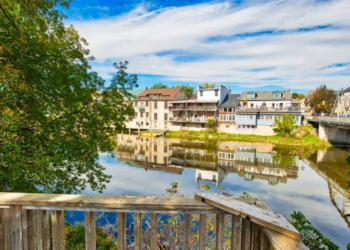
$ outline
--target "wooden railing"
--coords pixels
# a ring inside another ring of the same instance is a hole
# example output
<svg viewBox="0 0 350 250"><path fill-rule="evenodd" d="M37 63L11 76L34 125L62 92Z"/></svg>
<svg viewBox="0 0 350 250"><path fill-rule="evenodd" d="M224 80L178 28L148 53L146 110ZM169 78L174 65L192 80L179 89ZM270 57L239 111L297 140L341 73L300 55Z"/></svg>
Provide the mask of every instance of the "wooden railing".
<svg viewBox="0 0 350 250"><path fill-rule="evenodd" d="M190 250L191 214L199 214L199 241L198 246L200 250L206 249L207 239L207 219L209 214L216 214L215 250L224 249L224 224L225 214L232 214L232 222L229 229L232 233L230 250L243 249L308 249L299 241L300 235L291 224L280 215L274 213L261 201L257 199L251 199L239 200L220 195L208 194L196 194L195 198L108 196L72 195L10 193L0 193L0 249L12 250L51 249L51 244L53 250L65 250L64 217L64 211L85 211L85 250L96 250L96 211L112 211L117 213L118 250L127 250L126 231L126 213L133 213L134 223L134 241L132 249L139 250L143 249L142 232L142 213L151 213L150 226L151 230L149 246L144 249L159 250L157 226L158 228L157 213L179 213L184 214L183 238L183 249ZM51 210L52 243L50 243L50 226L49 215Z"/></svg>

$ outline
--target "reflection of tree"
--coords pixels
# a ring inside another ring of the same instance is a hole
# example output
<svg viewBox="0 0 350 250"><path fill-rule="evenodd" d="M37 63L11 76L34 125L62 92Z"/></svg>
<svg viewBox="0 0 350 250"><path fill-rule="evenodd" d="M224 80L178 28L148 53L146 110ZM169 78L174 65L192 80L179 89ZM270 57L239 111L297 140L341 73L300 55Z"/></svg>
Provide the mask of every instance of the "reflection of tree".
<svg viewBox="0 0 350 250"><path fill-rule="evenodd" d="M280 165L282 167L291 167L295 166L295 155L291 154L289 148L283 147L276 147L276 145L273 149L274 153L272 156L273 163L276 164Z"/></svg>

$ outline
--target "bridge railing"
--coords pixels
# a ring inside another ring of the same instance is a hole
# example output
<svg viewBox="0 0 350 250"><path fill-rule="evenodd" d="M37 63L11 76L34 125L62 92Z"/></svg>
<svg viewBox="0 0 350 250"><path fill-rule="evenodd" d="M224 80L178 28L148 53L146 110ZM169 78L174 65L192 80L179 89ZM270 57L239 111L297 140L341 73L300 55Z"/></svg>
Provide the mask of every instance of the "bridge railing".
<svg viewBox="0 0 350 250"><path fill-rule="evenodd" d="M350 126L350 117L342 117L324 116L306 116L307 121L308 120L311 120L321 122L339 123L340 124L349 124Z"/></svg>
<svg viewBox="0 0 350 250"><path fill-rule="evenodd" d="M129 249L127 243L127 218L133 217L133 238L132 249L138 250L145 249L163 249L160 244L160 239L158 217L158 213L173 214L183 214L183 223L180 234L182 238L178 243L186 250L194 248L202 250L206 249L209 238L208 227L208 216L215 215L216 219L215 240L215 249L220 250L224 249L224 230L231 230L231 237L230 250L247 249L307 249L300 240L300 233L282 216L274 213L261 201L257 199L247 199L243 201L221 195L207 194L196 194L195 198L110 196L37 194L17 193L0 193L0 249L13 250L23 250L42 249L65 250L65 226L64 211L85 211L84 223L85 227L85 250L96 250L96 212L101 211L115 212L117 216L117 230L118 250L124 250ZM199 214L198 233L195 238L200 242L195 246L191 245L190 235L193 234L191 219L191 214ZM150 229L149 240L145 241L142 234L144 213L150 214L150 221L148 225ZM228 229L225 225L225 218L227 214L232 218Z"/></svg>

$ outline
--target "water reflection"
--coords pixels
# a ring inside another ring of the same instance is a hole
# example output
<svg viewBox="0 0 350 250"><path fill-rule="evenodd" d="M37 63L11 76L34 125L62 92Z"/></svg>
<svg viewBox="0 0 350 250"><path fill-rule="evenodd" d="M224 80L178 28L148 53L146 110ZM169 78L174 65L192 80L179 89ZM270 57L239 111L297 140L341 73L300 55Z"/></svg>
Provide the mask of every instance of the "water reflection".
<svg viewBox="0 0 350 250"><path fill-rule="evenodd" d="M347 171L350 169L346 162L349 152L335 148L323 150L316 150L312 148L284 147L265 143L201 141L186 141L178 139L152 138L144 138L133 135L117 135L116 140L118 146L115 152L117 159L111 159L101 154L100 162L107 170L106 174L112 175L112 179L105 192L106 194L121 195L163 195L171 182L181 180L181 193L191 196L196 192L199 184L206 183L214 190L216 186L220 186L237 196L245 191L256 197L262 198L273 210L287 217L294 211L302 211L311 222L323 233L337 244L344 248L350 240L350 226L349 219L345 219L342 215L350 212L349 192L347 190Z"/></svg>

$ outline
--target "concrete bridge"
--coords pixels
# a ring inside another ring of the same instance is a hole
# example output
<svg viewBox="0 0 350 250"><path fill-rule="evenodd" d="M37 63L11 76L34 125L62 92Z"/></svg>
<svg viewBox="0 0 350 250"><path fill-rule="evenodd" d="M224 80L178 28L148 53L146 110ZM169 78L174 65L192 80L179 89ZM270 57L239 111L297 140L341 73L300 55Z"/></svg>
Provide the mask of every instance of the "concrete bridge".
<svg viewBox="0 0 350 250"><path fill-rule="evenodd" d="M340 117L318 116L306 116L307 121L316 128L318 135L320 139L328 141L334 144L341 144L350 145L350 117Z"/></svg>

